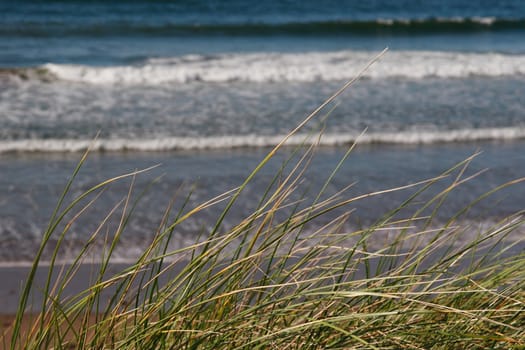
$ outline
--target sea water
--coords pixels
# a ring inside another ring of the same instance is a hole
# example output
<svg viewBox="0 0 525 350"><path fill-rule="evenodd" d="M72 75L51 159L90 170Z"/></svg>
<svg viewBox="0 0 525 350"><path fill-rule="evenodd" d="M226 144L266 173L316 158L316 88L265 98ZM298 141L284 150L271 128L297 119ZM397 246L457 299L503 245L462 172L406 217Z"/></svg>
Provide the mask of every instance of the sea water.
<svg viewBox="0 0 525 350"><path fill-rule="evenodd" d="M30 261L61 193L83 152L91 144L92 152L71 189L69 200L104 179L138 169L161 165L133 179L133 195L147 189L123 236L118 259L133 259L151 239L171 199L181 204L191 191L189 208L239 185L270 149L338 88L351 79L386 46L389 50L363 77L288 142L289 146L261 171L222 226L226 230L252 210L274 174L308 135L322 128L322 139L310 138L305 144L320 143L305 179L303 197L314 197L353 141L359 143L326 190L328 196L353 183L348 196L400 186L437 176L478 151L464 176L482 173L456 190L435 218L445 220L494 187L525 175L525 3L519 0L497 1L373 1L174 1L126 1L113 3L98 1L52 1L0 2L0 259L4 264ZM460 218L472 234L524 208L525 186L518 184L479 203ZM130 190L130 180L113 184L96 203L80 217L66 238L72 251L81 246L104 218ZM352 204L348 229L370 224L410 196L410 189ZM221 205L177 227L174 246L185 246L212 229ZM420 197L422 203L446 185Z"/></svg>

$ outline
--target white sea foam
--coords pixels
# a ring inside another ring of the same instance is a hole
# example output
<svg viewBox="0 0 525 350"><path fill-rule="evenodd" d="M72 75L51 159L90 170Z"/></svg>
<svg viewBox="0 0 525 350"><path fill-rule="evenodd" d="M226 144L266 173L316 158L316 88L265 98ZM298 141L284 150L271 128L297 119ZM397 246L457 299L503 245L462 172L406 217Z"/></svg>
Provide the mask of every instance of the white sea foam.
<svg viewBox="0 0 525 350"><path fill-rule="evenodd" d="M259 147L270 147L276 145L283 139L284 135L267 136L257 135L233 135L229 136L197 137L172 137L149 139L99 139L95 141L68 139L36 139L0 141L0 153L27 152L80 152L91 146L92 151L133 151L150 152L157 151L190 150L225 149ZM324 134L320 141L320 145L327 146L335 146L353 143L357 141L361 144L426 144L502 140L514 140L525 139L525 127L507 127L504 128L466 129L458 130L379 132L369 133L359 137L357 133L339 134ZM308 139L306 135L295 135L288 139L286 144L291 146L319 142L317 138Z"/></svg>
<svg viewBox="0 0 525 350"><path fill-rule="evenodd" d="M495 23L497 19L494 17L473 17L472 20L474 22L489 26Z"/></svg>
<svg viewBox="0 0 525 350"><path fill-rule="evenodd" d="M473 17L440 17L436 18L436 22L439 23L463 23L470 22L479 24L487 26L490 26L497 22L497 18L495 17L480 17L477 16ZM423 23L428 20L426 19L422 19L418 22Z"/></svg>
<svg viewBox="0 0 525 350"><path fill-rule="evenodd" d="M487 217L482 220L463 219L455 222L456 226L445 225L450 233L457 227L461 227L462 235L454 235L454 240L448 242L454 246L463 246L471 242L478 237L480 232L494 232L494 227L505 228L513 228L503 236L498 235L492 239L502 239L504 243L518 244L515 251L519 250L520 244L523 248L523 237L525 233L522 215L513 215L504 219ZM144 253L144 242L137 242L123 239L113 252L110 262L116 265L123 264L127 265L135 263ZM416 224L407 230L413 233L418 232L413 238L418 238L413 243L423 247L435 238L435 233L442 230L445 223L434 222L434 226L423 231ZM0 268L26 268L32 266L32 261L28 258L31 254L22 254L18 256L10 256L7 260L0 250ZM388 230L381 230L381 239L370 242L370 247L374 249L381 249L398 237L401 231L407 231L406 227L402 226L397 229L392 225ZM71 251L53 262L54 265L66 265L78 262L76 258L79 251L83 248L81 240L73 242L65 242L71 244ZM95 265L103 261L104 252L102 247L94 247L89 253L85 254L81 264L86 266ZM187 236L177 235L176 239L171 240L169 248L171 252L196 244L196 236ZM309 245L317 243L312 238L318 228L305 228L303 237L311 237L303 243ZM20 249L16 251L25 253L37 249L36 242L29 242L20 240L20 246L24 247L26 251ZM180 263L185 264L178 255L165 257L165 262ZM42 257L38 266L46 267L52 264L50 257ZM352 232L360 229L346 222L345 226L346 232ZM342 244L352 246L357 243L351 237ZM338 245L332 249L338 250L342 245Z"/></svg>
<svg viewBox="0 0 525 350"><path fill-rule="evenodd" d="M493 17L482 17L478 16L472 17L463 17L458 16L454 17L448 17L426 18L418 18L414 19L404 18L400 18L392 19L384 18L376 20L377 24L388 25L394 25L400 23L407 25L413 24L436 23L470 23L468 22L475 23L490 26L497 22L499 18ZM501 19L501 20L512 23L513 22L520 22L520 20L505 19Z"/></svg>
<svg viewBox="0 0 525 350"><path fill-rule="evenodd" d="M224 54L211 57L196 55L149 60L142 65L126 66L97 67L78 65L47 64L43 66L53 75L61 80L93 84L144 84L185 83L199 81L220 83L236 81L253 82L283 82L292 81L301 82L342 80L354 77L367 62L375 55L371 52L359 51L338 51L336 52ZM457 78L472 76L496 76L525 75L525 55L511 55L496 53L473 53L418 51L392 51L366 73L366 77L376 79L398 77L417 79L428 77Z"/></svg>

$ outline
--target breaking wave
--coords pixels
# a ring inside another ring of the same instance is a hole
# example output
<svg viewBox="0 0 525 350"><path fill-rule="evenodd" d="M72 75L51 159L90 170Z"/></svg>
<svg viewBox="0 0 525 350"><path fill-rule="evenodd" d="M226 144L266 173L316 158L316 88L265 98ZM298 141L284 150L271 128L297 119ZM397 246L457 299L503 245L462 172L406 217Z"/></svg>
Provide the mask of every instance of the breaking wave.
<svg viewBox="0 0 525 350"><path fill-rule="evenodd" d="M91 147L91 151L135 151L144 152L190 150L203 150L224 149L269 147L277 145L284 137L284 135L269 136L255 135L234 135L230 136L194 137L172 137L144 139L99 139L94 141L88 140L62 139L33 139L0 141L0 153L33 152L55 153L78 152L83 151ZM309 138L305 135L295 135L289 138L285 145L291 146L305 144L318 143L322 146L335 146L349 144L356 142L360 144L425 144L486 141L508 141L525 139L525 127L505 127L503 128L466 129L459 130L375 132L362 135L356 134L326 134L319 140L315 138Z"/></svg>
<svg viewBox="0 0 525 350"><path fill-rule="evenodd" d="M35 68L1 69L0 75L26 80L38 79L45 81L57 80L89 84L151 85L173 83L209 82L214 83L237 82L303 82L345 80L354 77L367 62L373 57L374 53L363 51L339 51L335 52L222 54L212 56L196 55L188 55L179 57L150 59L140 65L94 67L96 66L60 64L47 64ZM429 77L448 78L460 78L472 76L483 76L492 77L518 75L525 75L525 55L516 55L496 53L474 53L415 51L391 51L383 58L380 64L373 66L364 76L373 79L397 78L420 79Z"/></svg>

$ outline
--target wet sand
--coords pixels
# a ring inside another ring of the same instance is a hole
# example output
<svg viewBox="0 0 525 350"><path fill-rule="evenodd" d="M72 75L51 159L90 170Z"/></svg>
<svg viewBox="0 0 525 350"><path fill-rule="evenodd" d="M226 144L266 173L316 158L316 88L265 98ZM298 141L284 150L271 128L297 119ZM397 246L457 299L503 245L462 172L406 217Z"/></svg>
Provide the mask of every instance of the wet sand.
<svg viewBox="0 0 525 350"><path fill-rule="evenodd" d="M8 348L10 341L12 324L14 323L18 307L19 299L25 283L30 271L30 265L0 266L0 349ZM43 295L42 290L45 286L49 270L49 266L43 266L38 268L34 278L34 282L22 324L21 333L26 333L35 320L37 313L43 300ZM68 284L63 293L65 297L75 295L87 289L93 282L99 270L99 265L93 264L82 264ZM105 276L110 276L124 269L128 265L120 264L113 264L109 266ZM54 283L61 277L60 270L61 266L57 266L53 272L51 281ZM102 293L102 298L110 298L111 289Z"/></svg>
<svg viewBox="0 0 525 350"><path fill-rule="evenodd" d="M22 265L0 266L0 314L5 315L14 314L18 308L19 298L30 271L30 266ZM75 295L89 287L95 279L99 270L99 266L95 264L82 264L68 284L64 291L64 295ZM28 303L27 312L31 312L31 310L38 310L42 302L42 290L45 286L49 271L48 266L42 266L37 269L34 280L32 291ZM108 268L105 276L109 276L120 271L127 266L123 264L112 264ZM52 286L58 279L63 277L60 272L62 266L56 266L52 274ZM33 309L30 305L34 305Z"/></svg>

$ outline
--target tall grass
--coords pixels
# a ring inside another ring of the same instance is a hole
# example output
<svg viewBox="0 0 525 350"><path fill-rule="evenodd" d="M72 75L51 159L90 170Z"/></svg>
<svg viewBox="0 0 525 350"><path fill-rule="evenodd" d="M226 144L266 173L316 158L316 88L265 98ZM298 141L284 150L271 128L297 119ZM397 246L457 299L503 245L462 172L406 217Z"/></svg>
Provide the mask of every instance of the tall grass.
<svg viewBox="0 0 525 350"><path fill-rule="evenodd" d="M296 148L295 154L271 180L252 213L225 231L224 221L245 189L269 160L284 147L286 139L271 151L239 187L193 208L184 205L175 213L169 205L151 242L135 262L115 274L109 270L115 249L135 209L133 178L140 172L133 172L98 184L65 205L65 198L87 155L80 162L58 203L29 273L9 339L4 339L4 346L13 349L250 349L267 348L290 349L361 348L365 349L410 348L417 349L520 348L525 346L525 255L514 247L521 242L507 240L508 236L524 224L520 212L482 230L468 241L456 239L474 228L465 226L460 215L499 189L521 183L522 178L490 190L447 220L435 220L450 193L470 179L465 174L472 157L433 178L407 186L351 196L345 188L332 196L325 193L326 188L352 150L352 146L336 168L326 174L326 181L316 193L307 195L302 180L316 149L315 145ZM72 263L65 265L57 263L59 253L75 220L96 203L97 195L110 184L131 178L130 193L103 220ZM347 224L354 202L400 190L411 192L403 203L370 225L348 231ZM176 250L169 248L179 225L220 203L223 208L212 228L189 246ZM106 247L88 288L75 295L66 293L67 287L89 257L95 242L102 240ZM41 265L44 249L52 252L41 304L31 305L35 277ZM118 227L108 235L107 220L120 214ZM321 112L318 108L290 136ZM321 107L325 106L353 82L347 84ZM430 193L437 185L445 189ZM417 204L418 210L404 210ZM50 247L51 237L58 237Z"/></svg>

